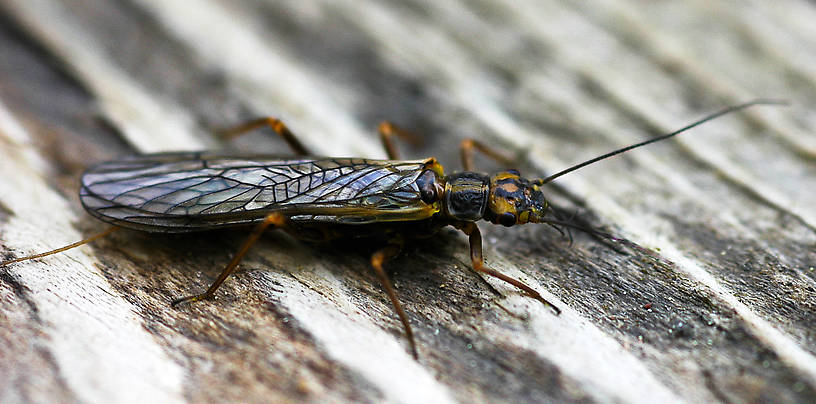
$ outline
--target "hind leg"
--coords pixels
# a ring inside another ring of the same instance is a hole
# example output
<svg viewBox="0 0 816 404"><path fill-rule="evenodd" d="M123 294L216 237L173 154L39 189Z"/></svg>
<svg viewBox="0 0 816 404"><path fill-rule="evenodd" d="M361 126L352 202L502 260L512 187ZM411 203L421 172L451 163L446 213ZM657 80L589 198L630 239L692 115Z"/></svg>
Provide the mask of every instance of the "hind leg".
<svg viewBox="0 0 816 404"><path fill-rule="evenodd" d="M204 292L200 294L181 298L174 300L170 305L174 307L182 303L193 302L212 299L216 291L223 283L235 270L242 259L258 239L269 226L280 227L284 226L286 222L286 218L280 213L272 213L256 226L237 252L232 259L223 270L215 282Z"/></svg>
<svg viewBox="0 0 816 404"><path fill-rule="evenodd" d="M247 132L263 127L268 126L285 141L296 155L307 155L311 154L281 120L273 117L263 117L245 123L235 127L224 130L219 132L223 138L230 139L239 136Z"/></svg>

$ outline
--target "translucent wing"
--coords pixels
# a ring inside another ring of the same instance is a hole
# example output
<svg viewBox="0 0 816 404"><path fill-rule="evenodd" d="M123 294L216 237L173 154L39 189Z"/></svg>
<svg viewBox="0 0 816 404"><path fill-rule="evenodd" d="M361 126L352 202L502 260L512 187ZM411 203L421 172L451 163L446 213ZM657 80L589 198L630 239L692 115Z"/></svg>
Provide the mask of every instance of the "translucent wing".
<svg viewBox="0 0 816 404"><path fill-rule="evenodd" d="M83 205L94 216L117 225L149 231L185 232L254 223L271 212L282 212L294 220L307 220L340 223L367 223L386 220L414 220L431 216L437 208L422 202L416 180L429 165L435 164L433 159L412 161L373 160L353 158L320 158L288 159L266 156L233 157L195 153L170 153L138 156L100 164L90 169L83 175L80 196Z"/></svg>

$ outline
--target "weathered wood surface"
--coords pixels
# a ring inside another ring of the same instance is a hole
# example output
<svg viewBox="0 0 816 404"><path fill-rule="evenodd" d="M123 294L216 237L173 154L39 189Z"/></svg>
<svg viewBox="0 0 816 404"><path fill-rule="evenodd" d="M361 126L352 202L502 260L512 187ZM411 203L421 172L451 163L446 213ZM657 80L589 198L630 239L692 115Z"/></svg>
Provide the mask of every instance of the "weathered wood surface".
<svg viewBox="0 0 816 404"><path fill-rule="evenodd" d="M207 1L3 0L0 29L0 250L6 259L67 244L105 228L82 211L76 198L77 178L88 164L132 152L225 148L276 152L283 143L262 132L222 146L210 131L259 115L281 116L309 147L321 154L383 157L373 128L385 118L426 136L423 147L402 149L405 156L437 156L450 170L458 167L457 143L469 135L515 153L522 172L537 176L682 125L720 107L755 97L781 97L792 101L788 108L760 107L706 125L677 140L649 147L563 177L550 191L559 205L652 251L617 250L578 233L573 244L545 226L504 229L483 225L487 264L532 285L565 310L561 316L505 285L470 272L466 237L449 230L430 242L414 244L388 266L418 338L420 361L412 360L402 329L367 262L373 245L310 246L276 233L262 239L213 301L171 310L169 300L201 290L213 280L247 232L241 231L174 237L122 231L87 248L0 269L0 402L350 401L375 402L525 401L548 402L816 402L816 116L812 107L816 101L816 5L805 1L743 2L531 1L419 2L331 1L319 2Z"/></svg>

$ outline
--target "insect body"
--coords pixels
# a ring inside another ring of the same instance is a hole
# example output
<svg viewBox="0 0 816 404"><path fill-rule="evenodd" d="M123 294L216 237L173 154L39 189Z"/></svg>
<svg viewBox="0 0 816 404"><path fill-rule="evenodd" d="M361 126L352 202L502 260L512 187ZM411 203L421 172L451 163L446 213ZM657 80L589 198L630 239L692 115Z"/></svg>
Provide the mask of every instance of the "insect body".
<svg viewBox="0 0 816 404"><path fill-rule="evenodd" d="M339 238L358 237L378 238L386 243L386 247L374 254L372 261L410 335L410 326L382 268L382 263L398 253L406 238L431 236L444 226L451 225L463 230L471 237L475 268L500 277L523 289L537 299L549 305L537 292L518 281L482 266L480 234L474 222L483 218L506 225L544 220L548 206L539 187L520 178L518 172L511 170L490 176L473 172L461 172L445 176L441 165L433 158L413 161L348 158L285 158L265 156L229 156L200 153L165 153L138 156L100 164L86 171L81 180L80 198L85 208L96 217L117 226L151 232L181 233L260 223L259 235L267 225L276 225L296 237L310 241L326 241ZM211 298L215 290L235 267L231 265L207 293L174 302Z"/></svg>
<svg viewBox="0 0 816 404"><path fill-rule="evenodd" d="M267 124L285 139L299 157L237 156L201 153L169 153L144 155L103 163L89 169L82 177L80 195L83 205L93 216L117 226L151 232L182 233L225 227L255 225L254 230L216 280L205 293L176 300L172 304L213 298L216 290L233 271L250 247L269 226L280 228L301 239L319 241L353 237L381 238L385 245L371 255L371 262L405 329L413 354L417 355L411 327L383 268L384 262L397 255L408 237L430 237L445 226L451 225L469 236L473 269L516 286L532 297L560 311L528 285L483 265L481 235L476 222L482 220L507 226L529 223L546 223L577 227L556 218L540 187L558 177L592 163L673 136L721 115L754 105L780 103L772 100L757 100L722 110L674 132L617 150L584 162L543 179L527 180L517 170L509 170L490 175L472 171L472 153L476 149L497 160L500 156L476 141L463 141L462 156L465 171L446 175L435 158L409 161L399 160L391 140L394 135L406 137L406 133L387 123L382 124L379 131L390 160L373 160L358 158L313 158L279 120L267 118L251 122L232 131L240 133ZM94 239L98 236L51 252L4 262L0 266L61 251ZM613 239L608 234L589 229L582 229Z"/></svg>

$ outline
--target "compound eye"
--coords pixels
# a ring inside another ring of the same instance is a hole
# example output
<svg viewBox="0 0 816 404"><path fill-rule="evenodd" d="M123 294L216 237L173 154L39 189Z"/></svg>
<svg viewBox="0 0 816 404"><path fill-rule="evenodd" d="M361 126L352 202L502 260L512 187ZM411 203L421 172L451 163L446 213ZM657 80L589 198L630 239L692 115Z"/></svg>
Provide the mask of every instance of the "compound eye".
<svg viewBox="0 0 816 404"><path fill-rule="evenodd" d="M506 212L499 215L498 220L499 224L508 227L512 226L517 223L516 222L516 217L513 213L507 212Z"/></svg>

